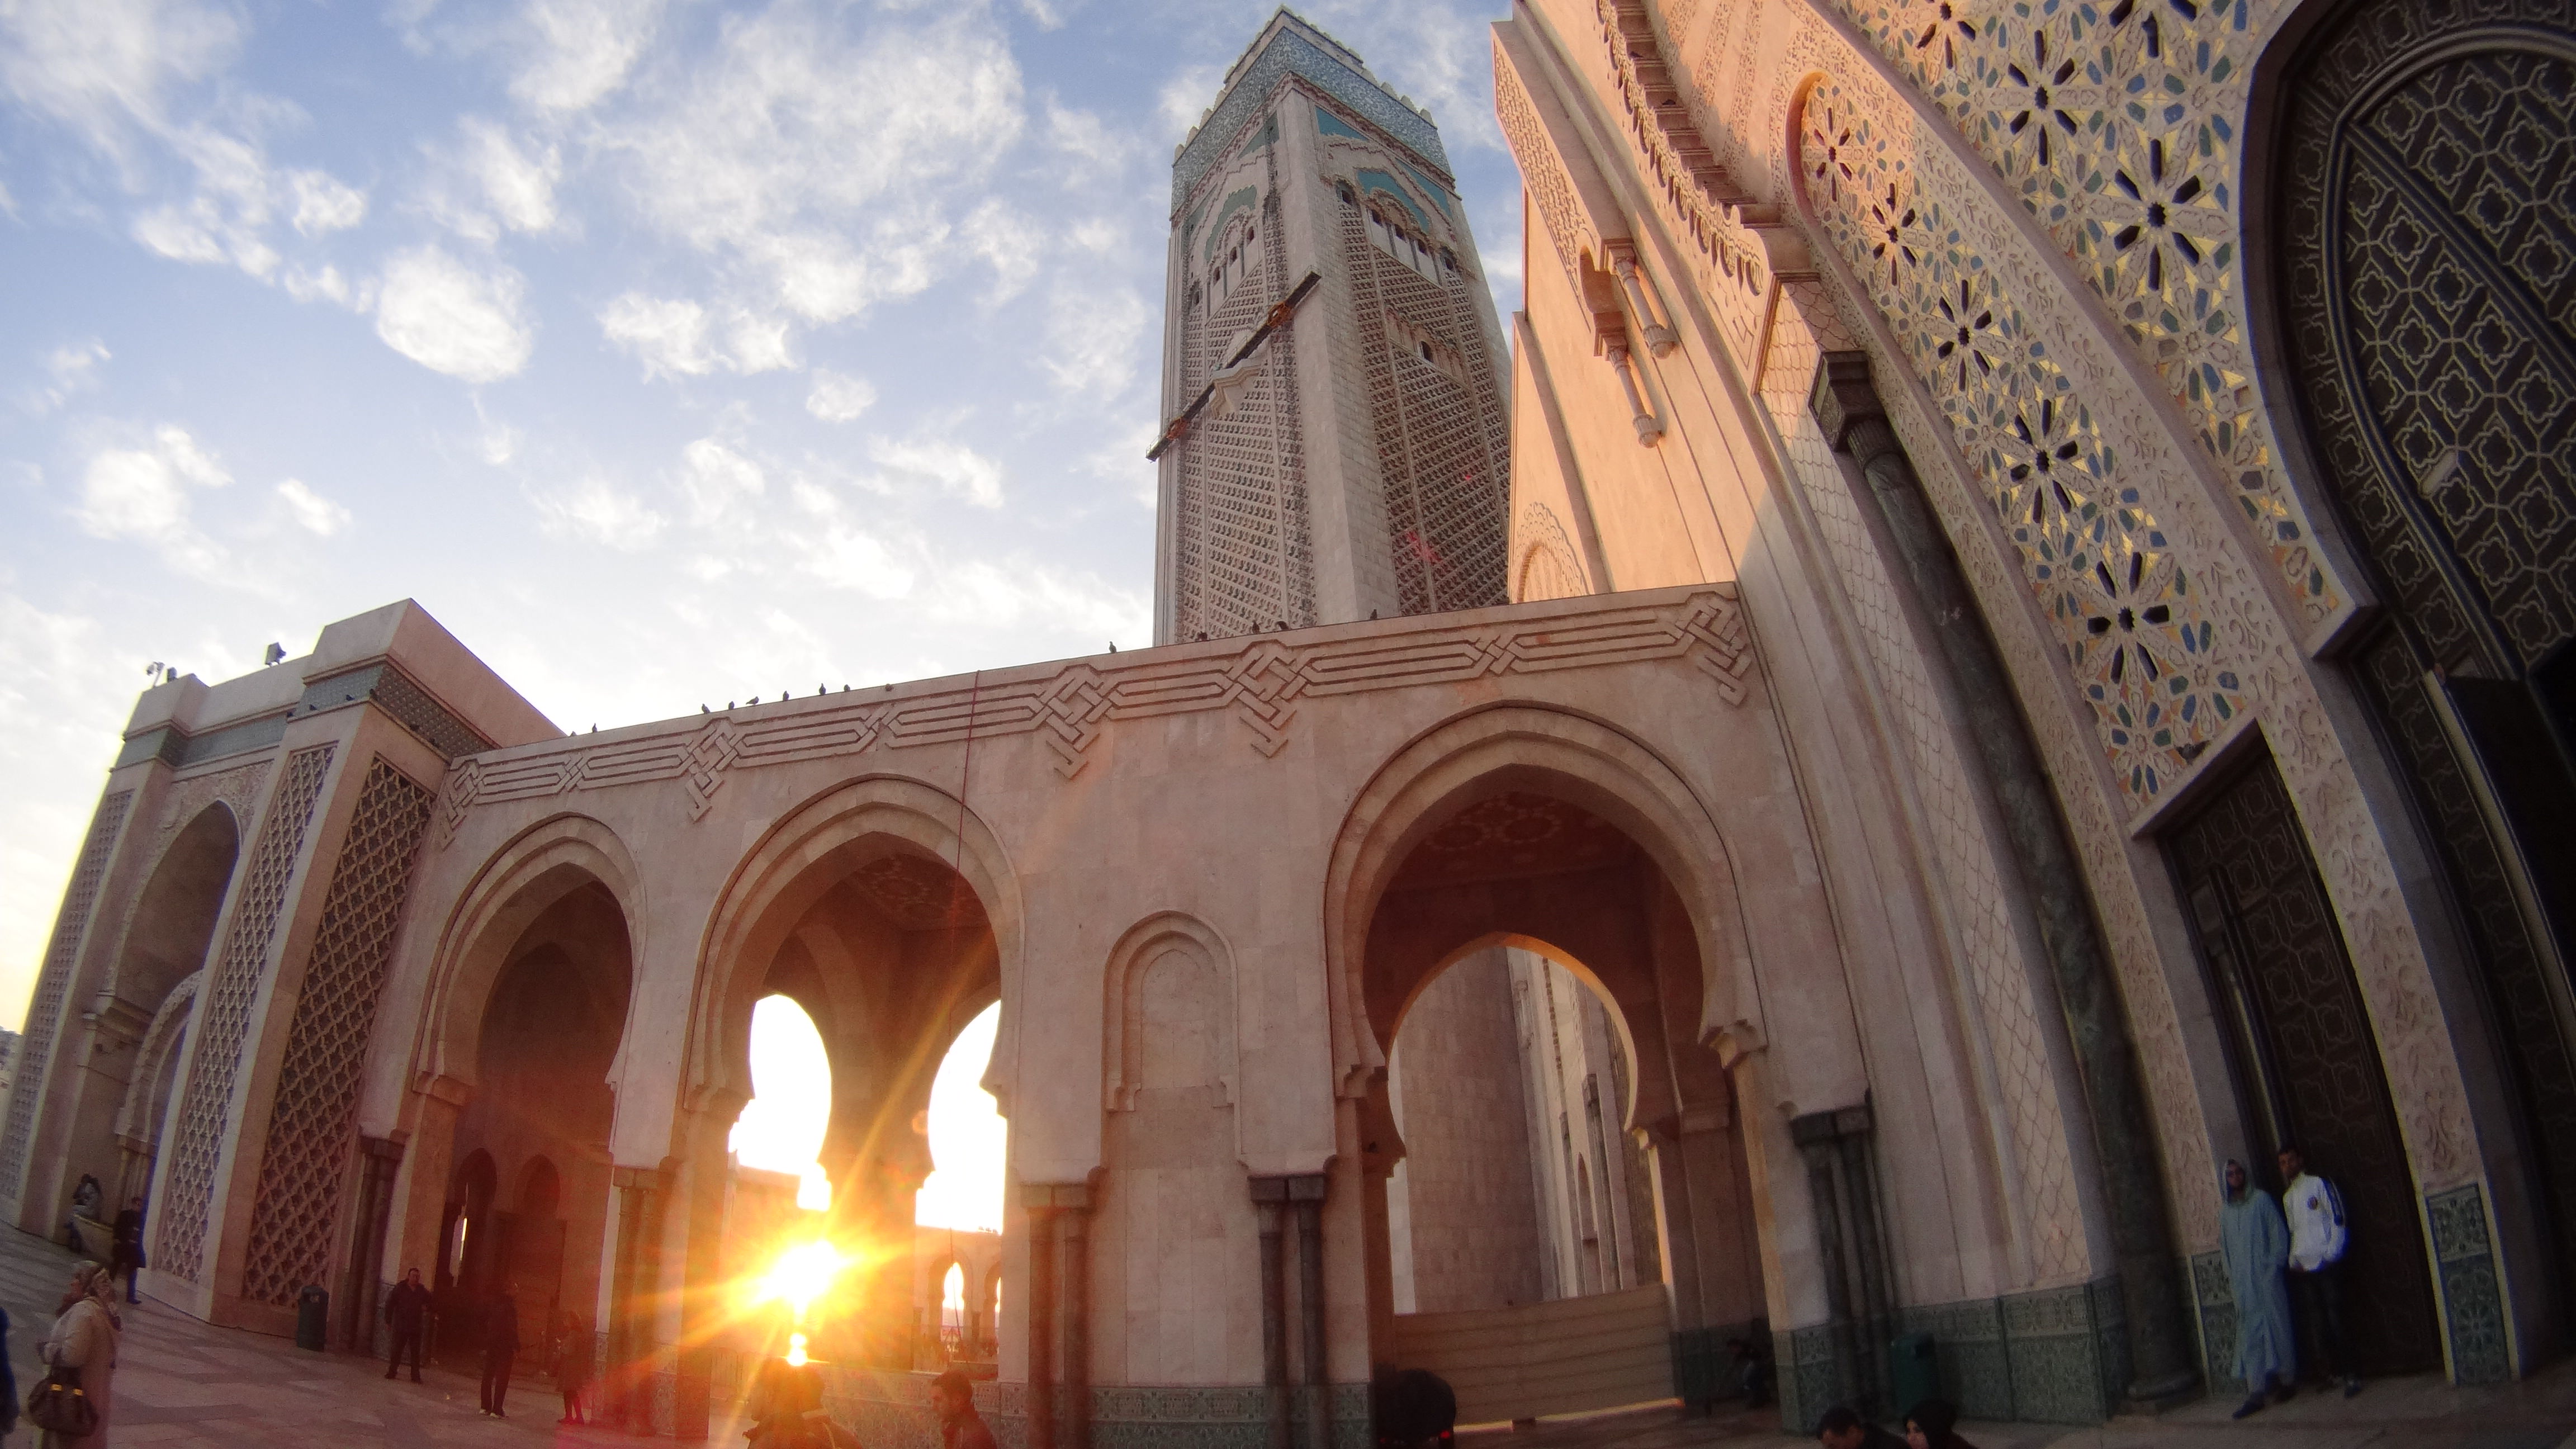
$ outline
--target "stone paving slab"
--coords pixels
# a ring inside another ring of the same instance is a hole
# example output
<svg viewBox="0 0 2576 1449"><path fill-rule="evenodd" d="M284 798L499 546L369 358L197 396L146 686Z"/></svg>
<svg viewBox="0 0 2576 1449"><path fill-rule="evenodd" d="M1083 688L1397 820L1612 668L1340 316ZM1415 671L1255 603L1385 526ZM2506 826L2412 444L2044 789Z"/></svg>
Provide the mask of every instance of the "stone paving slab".
<svg viewBox="0 0 2576 1449"><path fill-rule="evenodd" d="M110 1428L111 1445L183 1449L519 1449L638 1444L625 1432L555 1425L560 1403L543 1377L521 1377L510 1392L515 1417L501 1422L479 1416L474 1378L431 1366L420 1385L382 1378L382 1364L345 1355L305 1353L286 1339L209 1326L149 1299L129 1308ZM2125 1419L2097 1429L1970 1423L1960 1429L1980 1449L2517 1449L2576 1449L2576 1363L2560 1363L2521 1383L2457 1390L2430 1376L2372 1381L2356 1400L2312 1391L2240 1424L2227 1419L2233 1403L2204 1401L2155 1419ZM1712 1417L1665 1407L1543 1423L1532 1429L1462 1434L1461 1449L1693 1449L1716 1444L1792 1445L1772 1411L1729 1410ZM27 1233L0 1230L0 1300L12 1322L6 1352L22 1387L40 1377L35 1350L76 1259L69 1251ZM727 1409L709 1436L713 1445L738 1445L741 1430Z"/></svg>

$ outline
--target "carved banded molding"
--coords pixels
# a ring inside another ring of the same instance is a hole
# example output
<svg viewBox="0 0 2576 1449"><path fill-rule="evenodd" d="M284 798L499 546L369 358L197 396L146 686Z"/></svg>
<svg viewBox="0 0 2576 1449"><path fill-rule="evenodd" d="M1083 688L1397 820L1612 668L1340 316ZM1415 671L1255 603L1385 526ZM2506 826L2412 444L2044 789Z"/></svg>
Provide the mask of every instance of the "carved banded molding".
<svg viewBox="0 0 2576 1449"><path fill-rule="evenodd" d="M1055 772L1068 780L1086 768L1089 749L1114 722L1228 709L1247 727L1250 748L1267 759L1287 747L1299 703L1389 690L1654 661L1686 661L1705 675L1728 705L1747 699L1755 656L1732 582L1712 585L1673 601L1480 625L1401 629L1299 645L1279 636L1254 636L1230 656L1191 651L1180 658L1106 656L1074 662L1043 678L996 682L873 701L849 693L784 703L756 717L722 714L686 730L568 749L550 742L525 755L472 757L450 772L440 801L440 846L444 849L475 808L622 785L686 780L693 819L703 819L731 770L894 750L1034 734L1055 754Z"/></svg>

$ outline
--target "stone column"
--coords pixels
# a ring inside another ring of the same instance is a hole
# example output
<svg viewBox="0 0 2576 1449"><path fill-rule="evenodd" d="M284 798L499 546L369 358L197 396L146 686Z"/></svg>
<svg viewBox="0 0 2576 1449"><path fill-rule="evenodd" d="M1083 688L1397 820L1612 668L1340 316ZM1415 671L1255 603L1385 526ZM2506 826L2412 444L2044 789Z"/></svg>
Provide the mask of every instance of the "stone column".
<svg viewBox="0 0 2576 1449"><path fill-rule="evenodd" d="M1054 1192L1060 1236L1061 1299L1058 1314L1062 1347L1061 1392L1066 1405L1058 1438L1064 1449L1090 1449L1092 1416L1089 1352L1090 1277L1087 1227L1090 1205L1087 1184L1057 1186Z"/></svg>
<svg viewBox="0 0 2576 1449"><path fill-rule="evenodd" d="M406 1146L390 1139L361 1135L353 1242L339 1297L342 1315L342 1346L349 1352L372 1355L375 1349L374 1332L383 1280L383 1260L395 1184Z"/></svg>
<svg viewBox="0 0 2576 1449"><path fill-rule="evenodd" d="M1328 1179L1323 1173L1297 1175L1284 1180L1296 1220L1299 1276L1299 1305L1302 1388L1306 1418L1304 1439L1305 1449L1330 1449L1330 1398L1327 1369L1321 1215Z"/></svg>
<svg viewBox="0 0 2576 1449"><path fill-rule="evenodd" d="M612 1170L612 1184L618 1199L617 1241L603 1385L612 1420L631 1432L649 1434L656 1431L653 1409L654 1323L659 1274L660 1201L666 1188L665 1174L658 1168L619 1166Z"/></svg>
<svg viewBox="0 0 2576 1449"><path fill-rule="evenodd" d="M1883 1229L1883 1214L1870 1151L1873 1120L1869 1106L1860 1105L1794 1117L1790 1134L1806 1163L1824 1273L1838 1387L1865 1416L1893 1411L1887 1353L1896 1320L1893 1282Z"/></svg>
<svg viewBox="0 0 2576 1449"><path fill-rule="evenodd" d="M1247 1181L1258 1218L1266 1427L1265 1449L1289 1449L1289 1390L1283 1238L1283 1218L1287 1196L1287 1178L1254 1176Z"/></svg>
<svg viewBox="0 0 2576 1449"><path fill-rule="evenodd" d="M1973 595L1876 395L1863 353L1829 353L1819 362L1810 405L1829 442L1858 461L1905 575L1938 644L2035 909L2086 1096L2122 1290L2134 1378L2127 1390L2132 1402L2163 1403L2191 1392L2197 1377L2184 1317L2163 1183L2135 1054L2084 878L2013 688Z"/></svg>
<svg viewBox="0 0 2576 1449"><path fill-rule="evenodd" d="M1053 1204L1044 1186L1022 1185L1021 1196L1028 1229L1028 1282L1026 1290L1027 1355L1028 1367L1026 1383L1029 1449L1058 1449L1056 1382L1056 1236Z"/></svg>
<svg viewBox="0 0 2576 1449"><path fill-rule="evenodd" d="M688 1157L682 1165L683 1210L687 1213L681 1306L682 1320L676 1382L674 1435L682 1440L704 1440L710 1426L715 1343L725 1319L721 1264L726 1187L730 1168L727 1147L730 1131L749 1096L737 1091L714 1092L686 1123Z"/></svg>

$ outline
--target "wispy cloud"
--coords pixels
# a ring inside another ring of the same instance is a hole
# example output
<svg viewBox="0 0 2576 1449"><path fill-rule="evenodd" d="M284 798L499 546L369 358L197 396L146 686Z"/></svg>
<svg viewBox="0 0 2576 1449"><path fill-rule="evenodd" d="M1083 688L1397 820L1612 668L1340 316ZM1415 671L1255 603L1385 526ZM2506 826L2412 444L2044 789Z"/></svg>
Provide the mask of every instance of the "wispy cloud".
<svg viewBox="0 0 2576 1449"><path fill-rule="evenodd" d="M84 530L101 539L138 541L152 548L165 564L184 574L208 583L235 582L226 550L199 528L191 514L196 493L230 486L233 476L184 429L167 423L131 445L105 447L92 454L84 470L76 516Z"/></svg>
<svg viewBox="0 0 2576 1449"><path fill-rule="evenodd" d="M387 345L424 366L471 383L490 383L513 375L526 365L534 345L533 327L524 314L524 281L508 267L474 271L434 244L398 252L385 266L376 307L378 335Z"/></svg>

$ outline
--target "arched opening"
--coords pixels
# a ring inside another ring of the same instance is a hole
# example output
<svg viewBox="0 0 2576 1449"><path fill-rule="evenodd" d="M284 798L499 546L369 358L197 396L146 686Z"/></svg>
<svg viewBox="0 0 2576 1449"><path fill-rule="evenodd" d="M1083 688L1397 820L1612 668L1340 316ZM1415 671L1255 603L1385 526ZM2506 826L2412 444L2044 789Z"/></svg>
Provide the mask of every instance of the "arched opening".
<svg viewBox="0 0 2576 1449"><path fill-rule="evenodd" d="M2486 1001L2528 1168L2499 1213L2536 1222L2554 1245L2561 1307L2576 1302L2576 569L2576 473L2568 468L2576 379L2576 328L2563 221L2576 204L2576 150L2564 109L2576 76L2576 33L2564 8L2523 17L2386 0L2323 0L2301 7L2261 59L2253 94L2273 100L2250 119L2269 147L2249 145L2248 224L2250 317L2289 462L2320 523L2331 520L2376 594L2376 614L2337 647L2414 807L2412 822L2441 871ZM2434 1340L2422 1327L2372 1336L2392 1346L2380 1363L2422 1362ZM2329 1178L2351 1168L2309 1158Z"/></svg>
<svg viewBox="0 0 2576 1449"><path fill-rule="evenodd" d="M198 971L203 966L238 857L239 830L230 806L216 802L190 818L164 850L135 907L95 1014L99 1046L82 1060L64 1181L66 1194L84 1173L93 1174L112 1192L99 1209L108 1223L130 1197L145 1195L152 1179Z"/></svg>
<svg viewBox="0 0 2576 1449"><path fill-rule="evenodd" d="M534 914L507 950L485 1000L476 1041L474 1095L454 1121L451 1182L437 1268L438 1356L461 1365L480 1349L488 1305L506 1289L516 1304L522 1344L541 1344L565 1309L588 1326L596 1310L611 1193L609 1142L616 1101L607 1079L622 1036L631 985L631 956L624 911L607 886L586 875Z"/></svg>
<svg viewBox="0 0 2576 1449"><path fill-rule="evenodd" d="M981 1082L989 1067L1001 1012L997 1002L976 1015L949 1044L932 1084L924 1127L933 1168L914 1197L915 1318L918 1328L913 1363L918 1370L963 1365L972 1373L990 1368L996 1354L992 1319L979 1310L972 1290L1000 1260L1008 1126Z"/></svg>
<svg viewBox="0 0 2576 1449"><path fill-rule="evenodd" d="M935 1166L929 1140L935 1083L952 1044L1000 994L995 932L982 897L948 860L912 840L890 833L855 832L833 848L816 852L769 894L744 933L729 1017L747 1040L749 1003L771 996L789 997L814 1025L828 1064L829 1113L818 1156L831 1188L826 1233L853 1264L836 1286L840 1301L921 1304L927 1292L916 1276L916 1196ZM919 1355L920 1319L885 1312L834 1318L829 1299L813 1325L817 1351L848 1362L908 1369ZM989 1027L973 1069L978 1076L991 1048Z"/></svg>
<svg viewBox="0 0 2576 1449"><path fill-rule="evenodd" d="M1384 1367L1428 1367L1452 1381L1463 1422L1513 1420L1670 1398L1677 1349L1769 1339L1750 1181L1726 1073L1695 1041L1702 970L1694 924L1656 858L1624 829L1582 805L1574 783L1524 769L1457 788L1415 823L1370 912L1361 977L1369 1023L1387 1062L1365 1105L1373 1358Z"/></svg>

